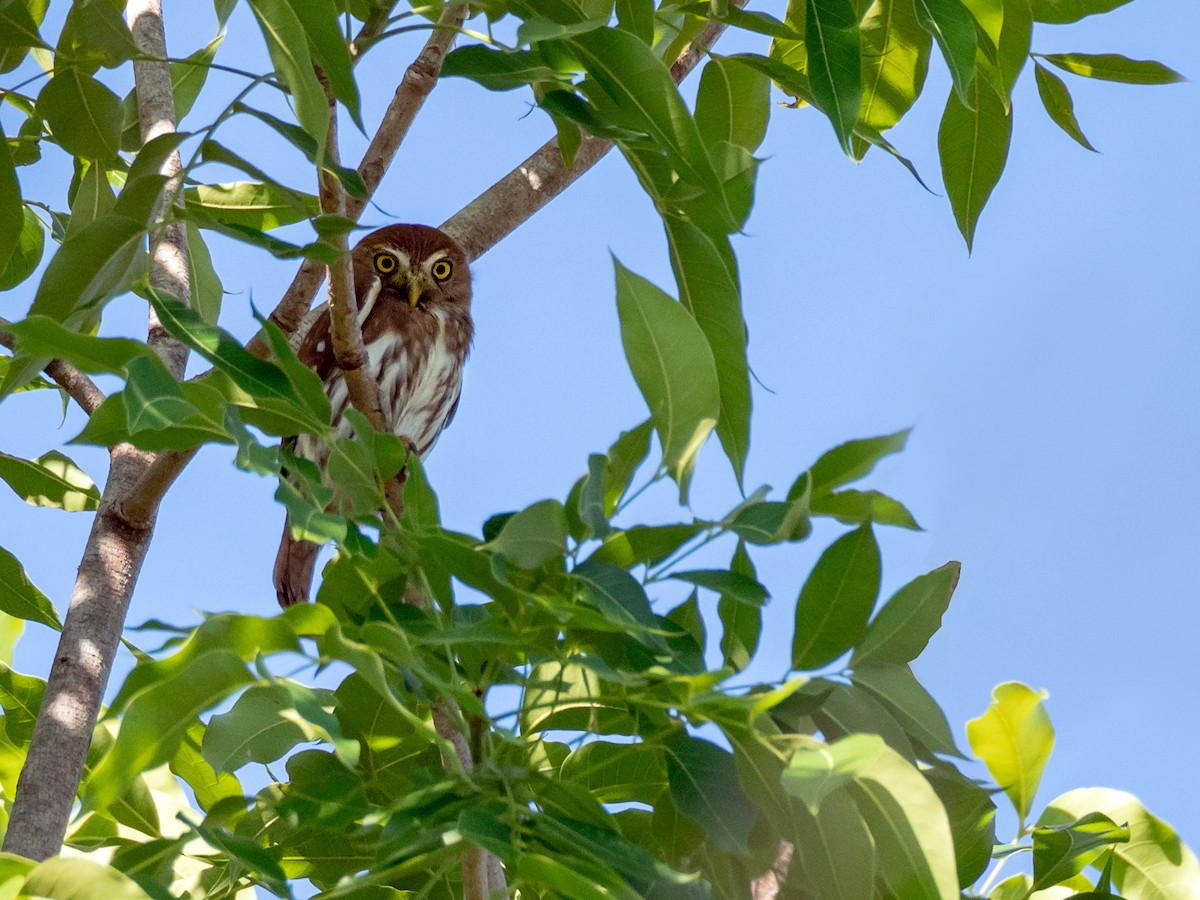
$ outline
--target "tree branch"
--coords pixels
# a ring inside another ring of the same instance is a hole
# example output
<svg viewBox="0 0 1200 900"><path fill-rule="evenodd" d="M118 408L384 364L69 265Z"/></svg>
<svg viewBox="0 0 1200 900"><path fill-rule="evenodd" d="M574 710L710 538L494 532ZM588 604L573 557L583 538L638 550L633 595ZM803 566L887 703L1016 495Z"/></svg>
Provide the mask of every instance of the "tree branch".
<svg viewBox="0 0 1200 900"><path fill-rule="evenodd" d="M27 756L20 775L3 849L39 861L59 853L82 776L96 721L132 594L152 537L156 504L149 507L142 518L129 520L120 505L142 479L153 460L153 455L124 444L111 448L109 475L83 556ZM167 64L135 64L135 77L143 141L175 129L170 77ZM186 301L190 295L184 233L166 228L157 245L151 263L150 283ZM144 55L166 57L160 0L131 0L129 14L134 40ZM151 313L148 340L176 377L182 376L187 354ZM164 165L164 174L177 177L179 162L178 155ZM166 199L175 196L168 185Z"/></svg>
<svg viewBox="0 0 1200 900"><path fill-rule="evenodd" d="M445 7L421 52L407 69L357 169L366 184L368 198L374 194L418 112L436 84L446 54L465 18L466 3L451 3ZM325 276L324 265L312 260L305 260L281 300L269 318L289 335L295 332L307 312ZM367 199L347 198L345 214L356 222L367 204ZM260 353L266 350L261 338L257 336L246 346L251 352Z"/></svg>
<svg viewBox="0 0 1200 900"><path fill-rule="evenodd" d="M54 381L89 415L105 400L106 396L87 375L64 360L54 358L45 367L44 372ZM15 350L16 341L11 333L2 329L12 323L0 316L0 346Z"/></svg>
<svg viewBox="0 0 1200 900"><path fill-rule="evenodd" d="M568 169L563 161L556 137L552 139L458 213L440 227L461 245L471 261L480 257L573 183L613 148L613 142L587 135L576 153L573 168ZM692 43L688 45L671 67L671 74L677 83L686 78L725 30L725 23L709 21ZM742 6L746 0L733 0L735 6Z"/></svg>

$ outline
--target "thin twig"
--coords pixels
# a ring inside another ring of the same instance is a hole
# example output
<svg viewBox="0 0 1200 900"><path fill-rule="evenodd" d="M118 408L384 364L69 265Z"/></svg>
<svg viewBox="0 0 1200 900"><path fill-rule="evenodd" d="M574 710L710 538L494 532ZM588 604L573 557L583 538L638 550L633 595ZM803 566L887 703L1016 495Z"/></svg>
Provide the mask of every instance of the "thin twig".
<svg viewBox="0 0 1200 900"><path fill-rule="evenodd" d="M106 395L97 387L90 377L63 359L53 359L45 366L44 371L55 382L89 415L106 399ZM0 345L15 351L16 340L10 332L2 330L12 322L0 316Z"/></svg>
<svg viewBox="0 0 1200 900"><path fill-rule="evenodd" d="M577 151L572 168L567 169L555 138L551 140L440 227L461 245L471 261L480 257L573 183L614 147L612 141L586 136ZM676 83L686 78L727 27L723 22L710 21L670 68ZM742 6L745 0L734 0L735 5Z"/></svg>
<svg viewBox="0 0 1200 900"><path fill-rule="evenodd" d="M420 53L406 71L358 167L367 189L367 198L374 194L417 114L437 82L444 58L466 14L466 5L461 2L447 5ZM324 265L308 259L300 267L280 302L269 318L288 335L294 333L307 312L325 276ZM350 197L346 201L346 215L356 222L367 204L367 199ZM252 352L261 353L266 349L260 337L256 336L246 347Z"/></svg>

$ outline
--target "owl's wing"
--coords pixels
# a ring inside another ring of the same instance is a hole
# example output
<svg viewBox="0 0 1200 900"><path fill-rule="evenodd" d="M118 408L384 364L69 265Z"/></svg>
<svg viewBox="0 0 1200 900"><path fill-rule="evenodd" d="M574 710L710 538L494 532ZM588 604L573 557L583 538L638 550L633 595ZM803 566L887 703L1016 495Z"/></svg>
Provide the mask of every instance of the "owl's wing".
<svg viewBox="0 0 1200 900"><path fill-rule="evenodd" d="M307 332L297 352L299 359L318 374L323 382L336 368L330 333L331 320L328 306L320 313Z"/></svg>

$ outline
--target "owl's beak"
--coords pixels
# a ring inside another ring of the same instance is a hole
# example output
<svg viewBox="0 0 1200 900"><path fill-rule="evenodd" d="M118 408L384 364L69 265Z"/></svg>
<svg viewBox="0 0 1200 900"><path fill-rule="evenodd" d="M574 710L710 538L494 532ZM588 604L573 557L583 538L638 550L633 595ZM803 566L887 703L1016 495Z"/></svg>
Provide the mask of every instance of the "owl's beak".
<svg viewBox="0 0 1200 900"><path fill-rule="evenodd" d="M422 295L426 290L431 289L433 285L423 273L417 271L409 273L406 283L410 307L415 309Z"/></svg>

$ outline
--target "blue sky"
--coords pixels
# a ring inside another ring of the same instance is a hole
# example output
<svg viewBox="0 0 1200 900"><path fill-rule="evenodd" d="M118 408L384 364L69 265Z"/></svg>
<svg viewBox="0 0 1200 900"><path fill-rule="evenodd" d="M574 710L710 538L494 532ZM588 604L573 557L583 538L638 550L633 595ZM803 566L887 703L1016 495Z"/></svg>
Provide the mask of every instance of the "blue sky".
<svg viewBox="0 0 1200 900"><path fill-rule="evenodd" d="M1013 678L1047 690L1059 741L1038 797L1041 803L1072 787L1100 785L1129 789L1197 846L1200 828L1192 768L1200 732L1193 699L1199 686L1200 480L1193 469L1199 438L1200 178L1197 174L1200 106L1196 84L1141 88L1067 77L1082 127L1101 154L1086 153L1047 120L1028 70L1016 88L1014 137L1006 174L982 217L969 258L944 197L927 194L895 162L873 153L857 168L841 155L828 123L812 110L776 109L763 147L756 206L738 247L752 363L759 380L747 482L784 488L823 451L845 440L915 427L907 451L881 464L870 484L905 501L926 532L882 531L884 594L950 558L963 561L963 578L942 630L915 667L965 744L964 722L985 710L993 685ZM477 533L487 515L564 495L594 453L646 414L620 351L610 254L670 291L674 287L657 216L615 154L475 265L477 337L458 417L427 462L448 527ZM271 613L276 607L269 576L283 516L268 482L234 471L227 448L207 448L166 500L129 619L187 621L195 609ZM545 140L552 129L521 93L492 94L466 81L445 80L419 119L365 221L442 222ZM1037 26L1034 51L1115 52L1163 61L1193 78L1200 7L1192 0L1138 0L1112 13L1065 27ZM0 542L23 561L35 583L64 609L90 521L0 497ZM755 555L760 578L773 593L757 677L778 678L787 670L794 600L811 565L839 529L822 525L808 544ZM222 324L244 337L252 333L248 305L273 306L293 270L214 239L210 243L227 291ZM83 426L74 409L63 426L49 397L25 394L0 405L2 449L31 457L59 445ZM936 58L924 97L891 137L939 192L935 132L950 81ZM691 502L698 516L718 516L738 501L736 486L715 442L702 454ZM168 7L168 43L180 57L207 42L216 27L206 4ZM410 52L385 52L364 62L365 120L375 123ZM217 61L235 64L263 50L242 6ZM54 640L33 627L18 647L17 669L45 676ZM60 156L53 178L21 170L25 193L63 208L66 162ZM645 522L685 515L667 485L648 493L631 512ZM131 297L113 304L104 333L137 333L143 310ZM284 158L266 132L246 125L242 145L264 162ZM32 296L33 282L0 298L0 314L15 319ZM215 76L196 114L228 100L233 82ZM105 454L76 447L69 454L102 482ZM355 160L365 140L346 127L344 159ZM722 50L755 46L742 38Z"/></svg>

